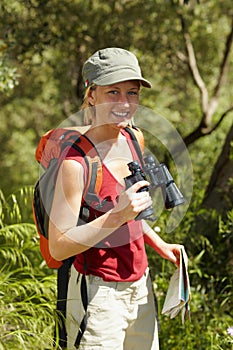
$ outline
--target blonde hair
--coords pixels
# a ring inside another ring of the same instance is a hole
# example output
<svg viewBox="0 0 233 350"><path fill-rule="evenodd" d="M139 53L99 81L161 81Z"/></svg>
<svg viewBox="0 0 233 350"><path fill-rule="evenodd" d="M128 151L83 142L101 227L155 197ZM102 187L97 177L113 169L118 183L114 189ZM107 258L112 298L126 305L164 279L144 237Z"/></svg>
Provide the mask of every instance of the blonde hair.
<svg viewBox="0 0 233 350"><path fill-rule="evenodd" d="M92 85L88 86L85 92L82 105L81 106L81 110L83 111L84 115L84 125L89 125L92 123L93 119L95 116L95 108L93 105L92 106L88 100L88 96L90 92L91 91L96 89L96 85L94 84L90 84Z"/></svg>

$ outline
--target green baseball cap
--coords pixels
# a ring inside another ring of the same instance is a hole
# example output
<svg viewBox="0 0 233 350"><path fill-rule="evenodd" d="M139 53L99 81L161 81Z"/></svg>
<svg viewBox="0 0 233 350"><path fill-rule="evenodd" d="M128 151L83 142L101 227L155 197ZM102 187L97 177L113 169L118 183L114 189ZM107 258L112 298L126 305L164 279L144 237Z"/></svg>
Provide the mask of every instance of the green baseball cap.
<svg viewBox="0 0 233 350"><path fill-rule="evenodd" d="M142 77L141 70L137 59L135 55L128 51L121 48L114 48L108 48L102 49L94 53L85 63L83 67L83 77L85 82L85 86L87 87L94 83L94 84L102 86L109 85L129 80L139 80L144 87L151 88L151 83L147 80Z"/></svg>

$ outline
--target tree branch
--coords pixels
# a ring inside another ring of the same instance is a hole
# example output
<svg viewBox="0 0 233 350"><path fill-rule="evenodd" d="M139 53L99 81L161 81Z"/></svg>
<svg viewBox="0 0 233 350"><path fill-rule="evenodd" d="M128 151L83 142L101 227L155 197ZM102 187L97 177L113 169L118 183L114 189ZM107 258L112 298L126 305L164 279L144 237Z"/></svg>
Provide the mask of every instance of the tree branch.
<svg viewBox="0 0 233 350"><path fill-rule="evenodd" d="M187 147L198 139L207 135L209 135L219 127L222 122L229 113L233 111L233 105L223 113L220 117L217 123L212 127L207 129L203 129L201 126L201 124L187 136L183 138L183 141ZM181 152L183 147L181 144L177 144L172 151L172 154L177 154Z"/></svg>
<svg viewBox="0 0 233 350"><path fill-rule="evenodd" d="M214 92L213 97L218 97L222 84L223 86L224 79L226 75L228 65L231 49L233 42L233 19L232 17L231 30L226 40L225 48L224 53L223 59L220 68L220 72L217 84L216 85Z"/></svg>
<svg viewBox="0 0 233 350"><path fill-rule="evenodd" d="M233 172L232 164L232 160L230 156L231 150L231 143L233 139L233 124L232 124L225 141L224 145L216 163L208 186L206 190L203 202L203 205L208 208L214 208L218 210L223 212L228 209L232 208L232 193L230 184L229 180L232 176Z"/></svg>
<svg viewBox="0 0 233 350"><path fill-rule="evenodd" d="M224 83L225 78L226 76L228 65L231 49L233 42L233 19L232 17L231 29L226 39L225 48L223 58L220 66L220 70L218 80L216 85L214 91L213 95L209 103L208 110L205 116L205 123L206 125L210 125L212 120L212 117L218 105L218 100L221 88Z"/></svg>
<svg viewBox="0 0 233 350"><path fill-rule="evenodd" d="M222 122L229 113L233 111L233 106L232 106L226 110L220 117L218 121L214 126L203 129L201 122L197 128L183 139L187 147L198 139L204 136L209 135L219 127Z"/></svg>
<svg viewBox="0 0 233 350"><path fill-rule="evenodd" d="M201 95L201 102L203 114L207 113L208 107L208 92L205 84L199 72L199 71L196 60L194 49L191 40L190 36L186 27L186 23L184 18L181 14L180 19L181 17L181 22L183 34L185 41L185 46L188 58L188 65L194 82L200 91Z"/></svg>
<svg viewBox="0 0 233 350"><path fill-rule="evenodd" d="M217 123L211 128L209 133L211 133L219 127L219 126L226 116L226 115L232 111L233 111L233 106L232 106L226 110L221 116Z"/></svg>
<svg viewBox="0 0 233 350"><path fill-rule="evenodd" d="M218 106L219 101L219 97L220 91L224 83L228 66L231 49L233 41L233 18L231 24L231 29L226 39L224 53L220 68L218 79L211 99L209 99L208 92L207 88L200 74L196 60L194 48L192 44L191 38L187 28L186 22L181 10L179 14L181 22L187 56L187 63L191 73L191 75L195 84L198 88L201 94L201 99L202 117L200 122L197 128L184 138L184 140L187 146L203 136L210 134L215 130L216 130L228 113L232 111L233 107L228 108L221 116L217 123L212 127L212 118Z"/></svg>

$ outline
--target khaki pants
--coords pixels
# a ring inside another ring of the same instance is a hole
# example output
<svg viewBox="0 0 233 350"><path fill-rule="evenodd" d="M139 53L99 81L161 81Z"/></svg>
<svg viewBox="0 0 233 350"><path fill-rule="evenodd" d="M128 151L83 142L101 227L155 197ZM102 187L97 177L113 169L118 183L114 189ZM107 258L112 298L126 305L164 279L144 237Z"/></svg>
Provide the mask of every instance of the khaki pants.
<svg viewBox="0 0 233 350"><path fill-rule="evenodd" d="M158 350L159 346L156 313L150 277L147 269L143 277L138 281L134 282L105 282L102 278L94 276L86 276L88 300L87 317L87 326L78 349L95 350L99 349L110 350ZM66 326L67 326L68 342L67 346L69 350L76 349L74 345L82 318L84 314L80 291L81 276L72 265L68 290Z"/></svg>

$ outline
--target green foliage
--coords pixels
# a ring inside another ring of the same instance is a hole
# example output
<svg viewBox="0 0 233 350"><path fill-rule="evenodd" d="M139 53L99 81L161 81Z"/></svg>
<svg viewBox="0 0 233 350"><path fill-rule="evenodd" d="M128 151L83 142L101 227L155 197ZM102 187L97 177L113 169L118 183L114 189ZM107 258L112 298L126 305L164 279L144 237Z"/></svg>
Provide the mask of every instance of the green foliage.
<svg viewBox="0 0 233 350"><path fill-rule="evenodd" d="M2 93L9 94L10 92L18 83L19 73L18 75L17 70L13 65L9 67L8 57L6 56L8 56L7 52L8 52L6 43L2 40L0 38L0 93Z"/></svg>
<svg viewBox="0 0 233 350"><path fill-rule="evenodd" d="M0 282L1 286L0 299L0 349L41 349L52 348L52 338L55 319L55 311L56 279L54 274L46 268L40 256L38 242L38 235L33 224L24 221L29 210L29 204L31 200L32 189L26 188L10 196L6 201L1 191L0 209Z"/></svg>
<svg viewBox="0 0 233 350"><path fill-rule="evenodd" d="M174 271L174 265L158 257L152 250L148 249L149 260L159 305L160 333L161 348L169 349L232 350L233 340L227 332L227 328L232 326L233 306L232 251L226 247L232 247L233 235L232 225L233 211L229 211L223 219L215 211L209 212L194 204L175 233L160 234L168 241L175 240L184 244L189 256L189 271L191 286L191 321L187 320L183 326L179 316L172 320L160 315L171 275ZM1 285L0 300L0 349L45 349L52 348L55 314L56 284L56 275L46 267L39 253L38 236L29 215L31 208L32 188L28 187L23 189L5 199L2 192L0 192L0 260L1 269L0 274ZM162 231L166 225L167 213L164 212L158 223ZM196 216L202 217L201 224L197 226Z"/></svg>
<svg viewBox="0 0 233 350"><path fill-rule="evenodd" d="M207 349L214 350L232 350L233 344L233 338L227 333L227 329L233 325L233 278L232 274L233 260L232 248L233 240L233 210L228 211L223 217L214 210L210 211L201 207L201 201L202 195L199 191L194 193L195 199L184 219L174 233L165 233L167 214L165 211L156 224L161 228L161 235L167 242L180 242L185 246L189 259L189 273L191 288L191 301L190 305L191 313L191 320L186 320L183 326L180 315L171 320L166 316L160 315L163 305L170 278L174 272L174 267L170 262L162 260L155 255L152 249L148 249L149 260L150 264L159 305L160 331L160 337L161 349L182 349L187 350L198 349L203 350Z"/></svg>
<svg viewBox="0 0 233 350"><path fill-rule="evenodd" d="M185 16L196 54L200 71L211 95L218 76L220 63L223 56L225 40L231 25L232 6L230 0L218 2L214 0L181 6L179 1L122 1L88 0L62 1L58 0L42 1L14 0L10 1L2 0L0 15L1 50L4 60L2 69L12 69L19 75L17 87L13 75L5 86L15 86L8 97L4 93L0 97L1 138L0 145L2 151L0 156L2 181L1 185L7 194L16 189L19 183L24 186L34 183L37 178L37 170L34 158L34 151L40 135L49 129L58 125L66 118L79 109L84 89L81 74L82 65L88 56L99 48L109 46L121 46L134 52L139 58L144 75L152 81L154 89L142 92L141 104L147 106L170 120L183 136L190 132L199 123L201 114L199 93L189 72L180 21L180 12ZM225 81L220 100L220 112L228 107L232 98L232 75L230 71ZM17 163L20 170L16 172L10 171ZM10 72L3 75L10 76ZM233 64L231 59L230 70Z"/></svg>
<svg viewBox="0 0 233 350"><path fill-rule="evenodd" d="M57 126L66 118L79 109L84 90L80 70L86 58L100 47L120 46L133 51L138 57L145 77L153 82L153 90L142 90L141 103L171 121L183 137L199 124L201 115L200 94L189 72L181 27L180 14L184 16L196 55L197 65L211 97L217 81L226 38L231 28L232 0L190 1L182 6L182 1L142 0L129 1L81 0L66 1L54 0L2 0L0 6L0 110L1 184L7 199L0 192L0 320L0 349L45 349L51 345L54 321L55 285L55 274L45 266L39 253L37 233L33 224L31 207L32 193L31 185L36 182L39 172L34 156L36 145L42 133ZM201 139L189 148L194 174L194 187L191 205L185 217L175 232L165 233L168 215L165 211L157 223L161 228L161 235L166 241L184 243L189 256L190 279L192 288L191 321L182 326L179 317L173 320L161 316L161 349L196 349L201 350L232 349L232 337L226 333L227 327L232 326L233 309L232 272L233 263L232 248L233 235L232 230L233 214L231 210L220 215L217 211L204 209L201 203L216 161L220 153L231 124L229 117L212 134ZM174 265L161 260L155 253L148 249L151 268L161 310L170 277L174 270ZM232 56L229 61L229 70L219 97L219 107L214 116L214 122L232 103ZM165 151L154 139L148 138L148 142L162 161ZM152 121L149 126L151 134L158 126Z"/></svg>

